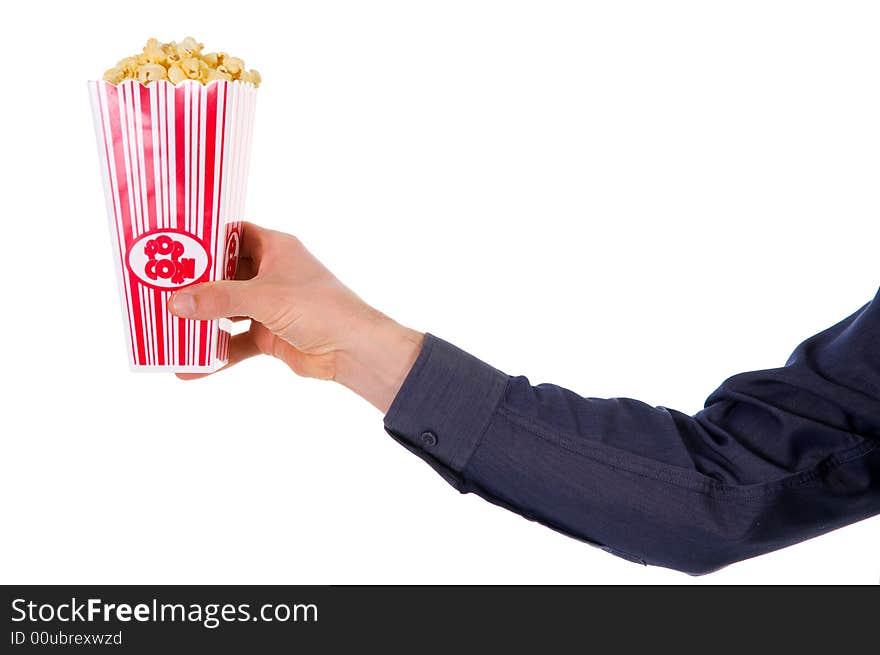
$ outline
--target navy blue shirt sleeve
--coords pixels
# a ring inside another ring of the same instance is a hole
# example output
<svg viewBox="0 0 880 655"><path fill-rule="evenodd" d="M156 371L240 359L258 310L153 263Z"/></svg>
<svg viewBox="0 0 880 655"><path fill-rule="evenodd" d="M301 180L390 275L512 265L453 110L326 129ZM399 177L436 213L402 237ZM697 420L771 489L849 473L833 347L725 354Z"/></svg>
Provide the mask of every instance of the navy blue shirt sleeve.
<svg viewBox="0 0 880 655"><path fill-rule="evenodd" d="M880 512L880 293L876 299L842 322L802 343L783 367L732 376L710 395L703 410L693 416L625 398L603 399L585 397L551 384L531 385L526 378L509 376L439 338L427 334L422 351L384 419L387 432L426 461L459 491L478 495L533 520L634 561L702 574L739 560L775 550Z"/></svg>

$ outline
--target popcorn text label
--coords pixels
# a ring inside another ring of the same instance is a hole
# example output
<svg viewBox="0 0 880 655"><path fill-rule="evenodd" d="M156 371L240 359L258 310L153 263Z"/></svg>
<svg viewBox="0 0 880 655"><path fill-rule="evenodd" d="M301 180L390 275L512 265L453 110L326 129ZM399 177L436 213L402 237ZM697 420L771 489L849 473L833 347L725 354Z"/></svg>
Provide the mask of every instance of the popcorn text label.
<svg viewBox="0 0 880 655"><path fill-rule="evenodd" d="M144 285L161 290L176 289L203 281L209 269L210 257L208 251L198 238L183 231L164 229L142 234L131 246L126 258L127 267Z"/></svg>

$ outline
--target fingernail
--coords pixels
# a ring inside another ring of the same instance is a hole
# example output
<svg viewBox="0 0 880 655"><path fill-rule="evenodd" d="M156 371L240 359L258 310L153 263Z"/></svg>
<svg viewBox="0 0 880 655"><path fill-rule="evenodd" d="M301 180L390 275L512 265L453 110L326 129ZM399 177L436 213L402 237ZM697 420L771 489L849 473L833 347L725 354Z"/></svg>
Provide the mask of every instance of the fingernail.
<svg viewBox="0 0 880 655"><path fill-rule="evenodd" d="M196 310L196 303L194 295L186 292L176 292L171 299L171 311L175 314L181 317L188 317L193 315Z"/></svg>

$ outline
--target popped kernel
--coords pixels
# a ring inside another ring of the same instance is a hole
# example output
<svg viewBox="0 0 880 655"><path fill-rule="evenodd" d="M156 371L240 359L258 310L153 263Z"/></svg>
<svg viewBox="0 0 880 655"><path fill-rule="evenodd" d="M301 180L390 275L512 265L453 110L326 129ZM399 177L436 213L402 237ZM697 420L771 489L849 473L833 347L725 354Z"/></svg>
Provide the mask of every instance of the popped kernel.
<svg viewBox="0 0 880 655"><path fill-rule="evenodd" d="M175 85L183 80L188 79L186 74L183 70L178 64L174 64L168 68L168 79Z"/></svg>
<svg viewBox="0 0 880 655"><path fill-rule="evenodd" d="M158 80L166 79L175 85L185 80L194 80L205 84L218 80L233 81L238 80L258 87L262 80L258 71L246 69L244 60L221 51L202 53L204 45L189 35L179 42L171 41L163 44L154 38L148 39L141 53L120 60L116 66L105 71L103 79L113 84L118 84L127 79L135 79L144 84Z"/></svg>
<svg viewBox="0 0 880 655"><path fill-rule="evenodd" d="M204 46L200 43L196 41L192 36L186 36L181 43L181 46L189 50L194 53L198 53L202 50Z"/></svg>
<svg viewBox="0 0 880 655"><path fill-rule="evenodd" d="M153 38L148 40L147 44L143 50L143 54L150 63L163 64L166 62L167 55L165 51L161 46L156 39Z"/></svg>
<svg viewBox="0 0 880 655"><path fill-rule="evenodd" d="M137 74L137 70L140 65L140 63L136 56L128 57L121 60L117 63L117 68L123 70L126 78L135 78Z"/></svg>
<svg viewBox="0 0 880 655"><path fill-rule="evenodd" d="M244 62L242 59L235 57L225 57L221 66L231 75L236 78L240 75L244 67Z"/></svg>
<svg viewBox="0 0 880 655"><path fill-rule="evenodd" d="M232 76L228 73L221 71L217 69L209 69L206 78L206 83L216 80L223 80L232 81Z"/></svg>
<svg viewBox="0 0 880 655"><path fill-rule="evenodd" d="M244 72L240 78L242 81L250 83L257 87L261 84L261 76L259 72L255 69L251 69Z"/></svg>
<svg viewBox="0 0 880 655"><path fill-rule="evenodd" d="M201 80L204 74L206 73L207 65L196 57L190 57L180 61L180 67L189 79L197 80Z"/></svg>
<svg viewBox="0 0 880 655"><path fill-rule="evenodd" d="M166 79L167 75L165 67L159 64L153 63L148 63L139 67L138 72L138 80L143 84L148 84L149 82Z"/></svg>
<svg viewBox="0 0 880 655"><path fill-rule="evenodd" d="M114 67L104 72L103 79L114 84L118 84L126 77L126 73L123 69L118 67Z"/></svg>

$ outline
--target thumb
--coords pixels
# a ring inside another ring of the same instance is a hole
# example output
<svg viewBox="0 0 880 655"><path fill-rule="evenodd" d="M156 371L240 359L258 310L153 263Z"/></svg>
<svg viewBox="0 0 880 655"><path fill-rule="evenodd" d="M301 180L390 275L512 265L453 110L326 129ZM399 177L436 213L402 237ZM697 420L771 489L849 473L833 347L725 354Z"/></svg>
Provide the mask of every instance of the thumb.
<svg viewBox="0 0 880 655"><path fill-rule="evenodd" d="M236 316L246 316L259 320L262 313L261 308L264 304L259 283L254 280L229 280L203 283L191 286L174 293L169 300L169 310L175 315L182 318L205 320Z"/></svg>

